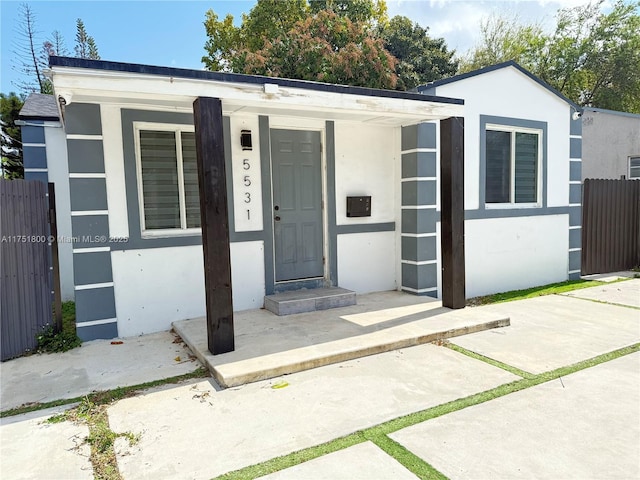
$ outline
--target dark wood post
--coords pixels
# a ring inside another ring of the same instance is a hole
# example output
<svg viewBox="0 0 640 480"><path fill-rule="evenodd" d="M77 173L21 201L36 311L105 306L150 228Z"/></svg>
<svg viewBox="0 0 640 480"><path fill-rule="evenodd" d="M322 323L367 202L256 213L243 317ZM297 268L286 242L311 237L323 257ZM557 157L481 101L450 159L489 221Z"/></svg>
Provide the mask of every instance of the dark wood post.
<svg viewBox="0 0 640 480"><path fill-rule="evenodd" d="M55 326L56 332L61 332L63 328L62 316L61 288L59 267L60 263L59 261L58 240L57 223L55 199L55 187L54 183L48 183L49 220L51 245L52 267L52 274L54 294L53 303L53 307Z"/></svg>
<svg viewBox="0 0 640 480"><path fill-rule="evenodd" d="M223 121L221 100L217 98L198 97L193 104L199 185L202 240L204 255L205 283L208 349L214 355L234 351L234 336L228 210L223 131Z"/></svg>
<svg viewBox="0 0 640 480"><path fill-rule="evenodd" d="M466 303L465 286L464 216L464 119L460 117L453 117L440 121L441 169L441 237L442 265L442 298L443 306L455 309L464 308Z"/></svg>

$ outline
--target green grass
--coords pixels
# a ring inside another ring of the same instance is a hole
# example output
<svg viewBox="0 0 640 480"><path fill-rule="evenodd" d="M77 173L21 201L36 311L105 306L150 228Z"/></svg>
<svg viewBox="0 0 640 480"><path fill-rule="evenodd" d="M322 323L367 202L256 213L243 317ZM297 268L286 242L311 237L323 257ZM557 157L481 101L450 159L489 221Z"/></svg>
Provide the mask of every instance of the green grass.
<svg viewBox="0 0 640 480"><path fill-rule="evenodd" d="M489 364L507 371L523 378L533 378L535 375L512 366L477 353L448 342L443 344L443 346L462 354Z"/></svg>
<svg viewBox="0 0 640 480"><path fill-rule="evenodd" d="M373 442L411 471L421 479L444 479L444 475L388 437L393 432L472 406L476 405L577 372L614 359L640 351L640 342L631 346L620 349L568 366L537 375L532 375L476 394L394 419L376 426L312 447L221 475L216 480L245 480L252 479L306 462L315 458L367 441Z"/></svg>
<svg viewBox="0 0 640 480"><path fill-rule="evenodd" d="M80 402L86 399L97 405L102 405L133 396L144 390L155 387L170 384L175 384L192 379L205 378L209 376L208 371L202 367L199 368L190 373L163 379L126 387L120 387L111 390L95 392L88 395L66 399L62 399L49 402L29 404L0 412L0 418L23 414L44 409L72 404Z"/></svg>
<svg viewBox="0 0 640 480"><path fill-rule="evenodd" d="M477 297L467 300L467 306L476 306L492 304L537 297L539 296L565 293L570 291L602 285L607 283L593 280L580 280L570 280L521 290L517 290L484 296Z"/></svg>

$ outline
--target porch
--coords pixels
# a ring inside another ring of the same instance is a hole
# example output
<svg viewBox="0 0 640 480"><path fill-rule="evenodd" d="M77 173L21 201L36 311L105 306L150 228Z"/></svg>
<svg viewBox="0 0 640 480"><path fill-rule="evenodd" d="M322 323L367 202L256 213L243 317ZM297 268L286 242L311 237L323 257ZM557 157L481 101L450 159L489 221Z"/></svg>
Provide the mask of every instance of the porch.
<svg viewBox="0 0 640 480"><path fill-rule="evenodd" d="M208 350L206 322L205 317L174 322L172 326L222 387L231 387L379 353L509 325L509 317L477 309L454 310L443 307L441 301L396 291L359 295L355 305L327 310L283 316L278 316L264 309L234 312L235 351L213 356Z"/></svg>

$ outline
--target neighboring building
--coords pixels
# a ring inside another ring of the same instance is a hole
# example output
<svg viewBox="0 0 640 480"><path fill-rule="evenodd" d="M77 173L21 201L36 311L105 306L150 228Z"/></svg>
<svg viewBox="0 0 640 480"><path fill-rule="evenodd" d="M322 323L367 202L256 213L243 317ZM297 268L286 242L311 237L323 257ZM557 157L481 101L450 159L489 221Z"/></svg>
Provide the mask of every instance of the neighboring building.
<svg viewBox="0 0 640 480"><path fill-rule="evenodd" d="M545 284L580 277L581 235L581 134L578 106L513 61L497 65L434 82L418 88L421 93L459 98L465 100L465 232L467 293L469 297Z"/></svg>
<svg viewBox="0 0 640 480"><path fill-rule="evenodd" d="M21 126L23 146L24 180L38 180L46 183L51 182L55 185L60 271L61 295L63 301L74 300L73 262L68 168L67 163L67 136L59 117L58 105L55 96L36 93L32 93L26 100L20 112L16 124Z"/></svg>
<svg viewBox="0 0 640 480"><path fill-rule="evenodd" d="M596 179L640 179L640 115L628 113L589 107L585 107L582 117L583 139L583 159L582 180L589 178Z"/></svg>
<svg viewBox="0 0 640 480"><path fill-rule="evenodd" d="M214 97L222 100L228 192L234 310L262 308L265 295L295 288L336 285L362 293L396 289L441 298L440 209L440 119L465 116L465 184L467 279L468 297L575 278L580 272L580 201L579 122L570 122L575 106L513 63L429 86L439 96L334 85L303 81L57 57L51 57L51 70L56 97L66 104L63 110L67 144L76 308L79 335L85 339L136 335L170 328L172 321L205 315L203 260L194 148L193 101L198 97ZM504 168L516 162L515 185ZM365 203L370 196L369 213L348 205ZM514 142L516 157L505 153Z"/></svg>

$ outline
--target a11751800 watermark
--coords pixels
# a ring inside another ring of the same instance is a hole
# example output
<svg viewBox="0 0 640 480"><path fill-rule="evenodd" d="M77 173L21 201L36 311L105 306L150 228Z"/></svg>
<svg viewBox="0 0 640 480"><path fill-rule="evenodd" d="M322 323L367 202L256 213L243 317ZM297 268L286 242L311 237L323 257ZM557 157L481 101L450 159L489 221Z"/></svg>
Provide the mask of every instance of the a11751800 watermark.
<svg viewBox="0 0 640 480"><path fill-rule="evenodd" d="M113 237L101 235L66 236L59 236L55 237L51 235L6 235L1 237L0 238L0 243L75 243L127 243L130 239L127 237Z"/></svg>

